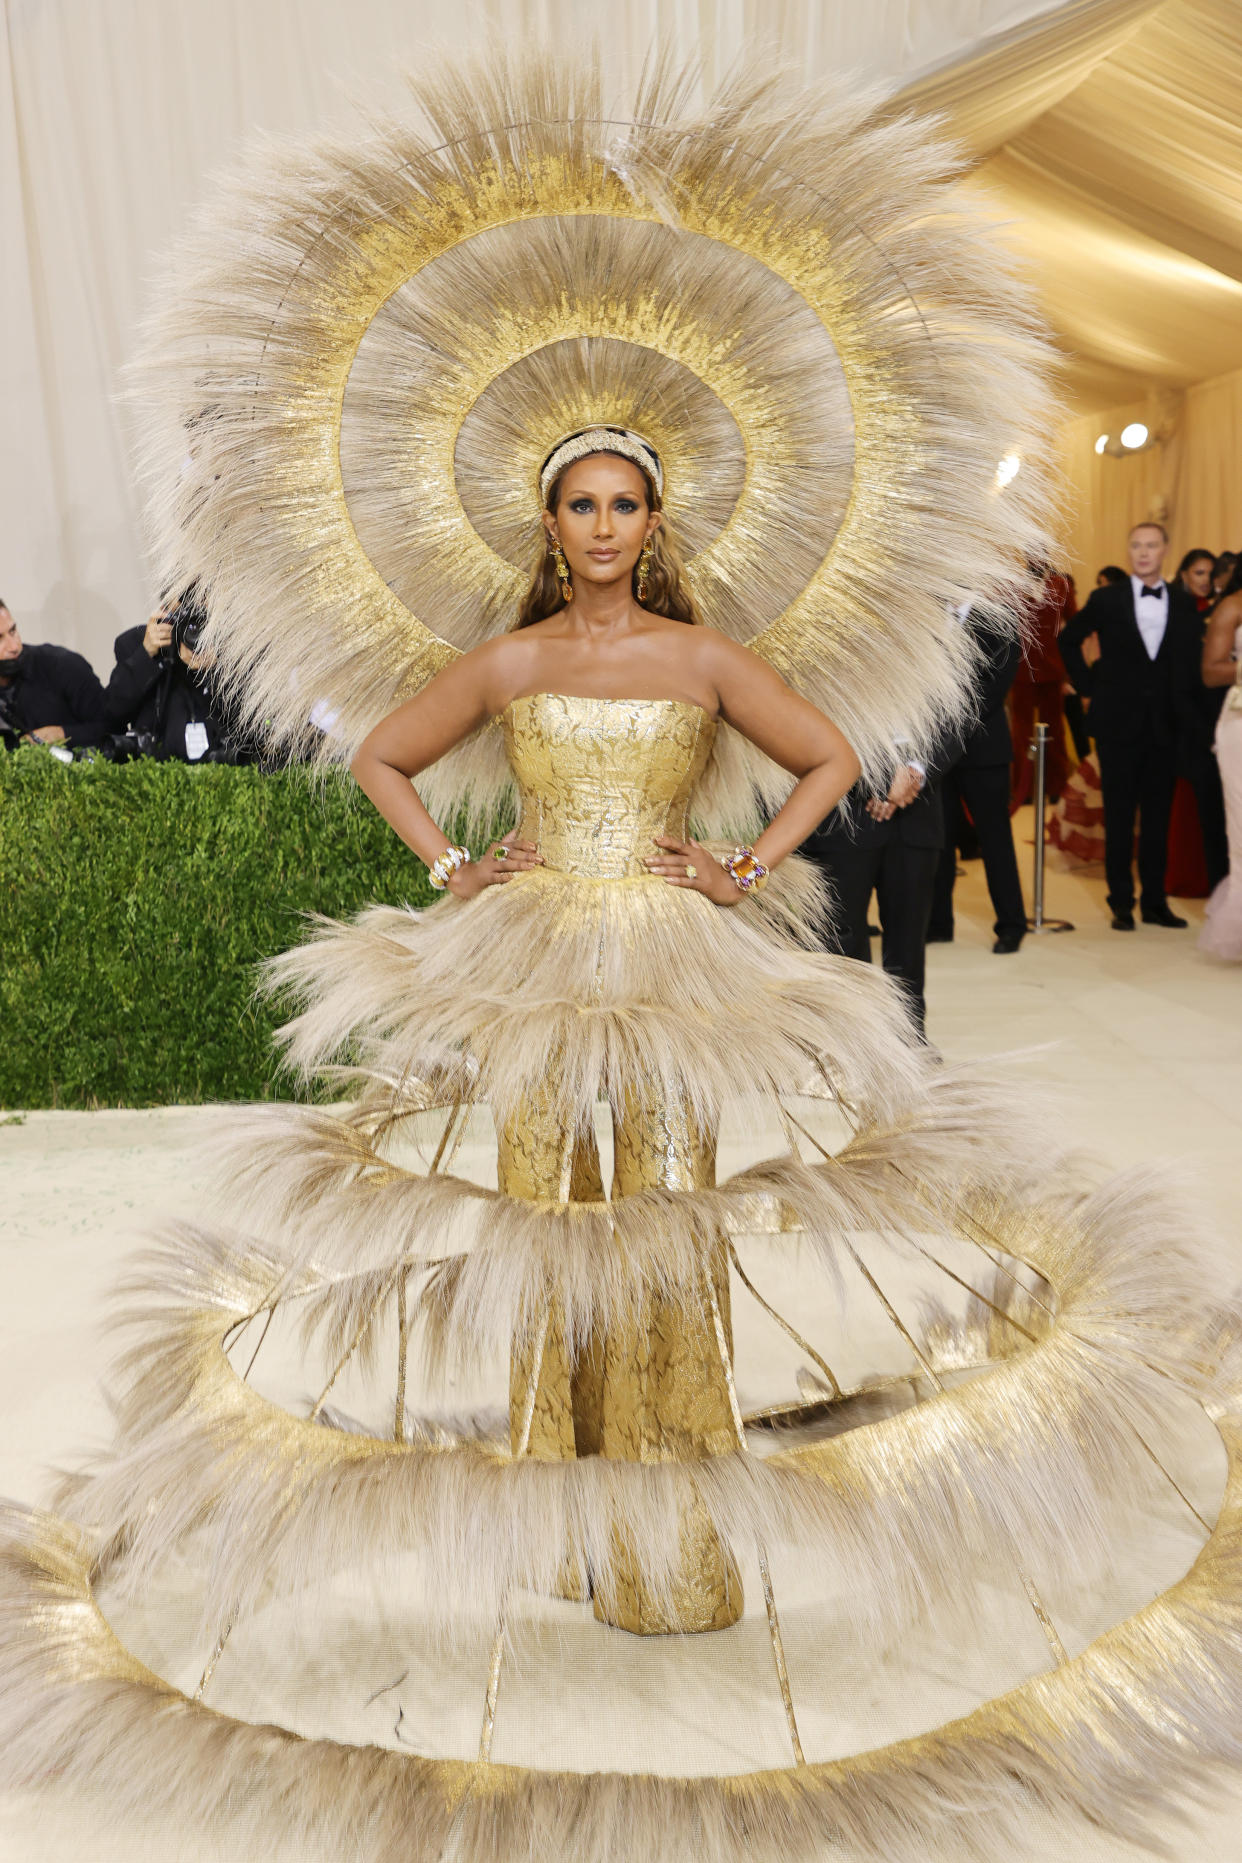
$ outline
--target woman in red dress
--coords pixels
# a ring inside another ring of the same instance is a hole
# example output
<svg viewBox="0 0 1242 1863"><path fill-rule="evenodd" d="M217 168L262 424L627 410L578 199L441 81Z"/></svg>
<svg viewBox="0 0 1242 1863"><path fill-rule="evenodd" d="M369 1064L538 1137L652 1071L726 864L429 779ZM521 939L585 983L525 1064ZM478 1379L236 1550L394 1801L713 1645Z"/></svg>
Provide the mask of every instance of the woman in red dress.
<svg viewBox="0 0 1242 1863"><path fill-rule="evenodd" d="M1029 615L1024 656L1011 692L1011 714L1014 751L1012 806L1019 807L1029 799L1032 786L1032 765L1028 753L1036 722L1047 724L1049 733L1046 772L1046 794L1054 802L1062 795L1068 775L1062 697L1065 675L1056 640L1066 621L1078 611L1071 578L1045 568L1039 594Z"/></svg>
<svg viewBox="0 0 1242 1863"><path fill-rule="evenodd" d="M1103 863L1105 839L1102 795L1098 765L1090 752L1090 728L1089 711L1083 710L1081 727L1086 746L1076 768L1066 780L1061 797L1054 808L1048 827L1048 841L1079 864ZM1096 588L1125 579L1126 572L1116 565L1106 565L1098 571L1095 583ZM1076 604L1069 612L1076 612Z"/></svg>

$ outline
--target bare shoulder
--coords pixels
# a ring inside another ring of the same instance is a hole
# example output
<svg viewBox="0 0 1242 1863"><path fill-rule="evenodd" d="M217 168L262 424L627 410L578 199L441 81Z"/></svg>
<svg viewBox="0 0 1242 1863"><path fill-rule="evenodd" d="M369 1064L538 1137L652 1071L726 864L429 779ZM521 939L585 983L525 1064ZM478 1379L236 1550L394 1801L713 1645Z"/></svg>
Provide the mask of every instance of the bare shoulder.
<svg viewBox="0 0 1242 1863"><path fill-rule="evenodd" d="M1209 628L1223 633L1232 631L1242 624L1242 590L1223 597L1209 617Z"/></svg>
<svg viewBox="0 0 1242 1863"><path fill-rule="evenodd" d="M458 663L461 673L483 697L490 711L499 711L520 690L538 655L537 626L493 637L469 650Z"/></svg>
<svg viewBox="0 0 1242 1863"><path fill-rule="evenodd" d="M767 663L751 648L717 629L704 625L698 625L690 631L701 653L712 658L714 663L721 664L755 666Z"/></svg>
<svg viewBox="0 0 1242 1863"><path fill-rule="evenodd" d="M698 626L688 631L694 636L691 650L696 668L719 689L736 685L739 681L752 680L781 682L768 661L749 647L710 627Z"/></svg>

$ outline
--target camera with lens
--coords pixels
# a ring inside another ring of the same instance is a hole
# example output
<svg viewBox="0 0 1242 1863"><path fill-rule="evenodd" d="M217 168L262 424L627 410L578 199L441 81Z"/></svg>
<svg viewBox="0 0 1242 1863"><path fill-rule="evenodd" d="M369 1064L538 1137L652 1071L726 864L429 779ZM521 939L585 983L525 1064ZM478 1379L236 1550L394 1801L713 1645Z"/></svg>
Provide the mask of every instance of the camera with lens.
<svg viewBox="0 0 1242 1863"><path fill-rule="evenodd" d="M142 757L158 756L161 748L158 736L150 731L131 730L123 733L114 733L105 737L99 748L99 754L108 761L115 763L128 763Z"/></svg>
<svg viewBox="0 0 1242 1863"><path fill-rule="evenodd" d="M190 655L199 653L203 633L207 625L208 614L200 596L197 583L192 583L182 594L172 608L166 611L164 618L171 626L171 637L168 647L161 651L160 659L168 664L179 659L182 645Z"/></svg>

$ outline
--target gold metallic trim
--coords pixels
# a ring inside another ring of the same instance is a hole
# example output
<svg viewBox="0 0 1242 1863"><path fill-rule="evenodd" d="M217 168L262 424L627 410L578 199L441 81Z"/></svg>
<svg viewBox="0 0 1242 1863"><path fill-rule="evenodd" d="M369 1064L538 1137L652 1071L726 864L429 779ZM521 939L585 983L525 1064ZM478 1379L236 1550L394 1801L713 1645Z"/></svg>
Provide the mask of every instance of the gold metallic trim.
<svg viewBox="0 0 1242 1863"><path fill-rule="evenodd" d="M1063 1665L1069 1661L1069 1656L1044 1602L1032 1579L1026 1571L1019 1566L1019 1576L1029 1602L1047 1642L1056 1664Z"/></svg>
<svg viewBox="0 0 1242 1863"><path fill-rule="evenodd" d="M408 1294L409 1266L405 1265L398 1276L397 1293L398 1340L398 1368L394 1423L394 1441L398 1444L404 1444L406 1437L406 1396L408 1369L409 1329Z"/></svg>
<svg viewBox="0 0 1242 1863"><path fill-rule="evenodd" d="M826 1378L832 1396L839 1398L844 1394L836 1376L826 1361L793 1326L759 1292L743 1268L735 1245L730 1241L729 1252L733 1268L742 1284L760 1306L808 1356Z"/></svg>
<svg viewBox="0 0 1242 1863"><path fill-rule="evenodd" d="M904 1341L908 1344L922 1369L937 1391L943 1395L947 1387L908 1328L849 1238L843 1234L841 1240L856 1266L876 1297L886 1315Z"/></svg>
<svg viewBox="0 0 1242 1863"><path fill-rule="evenodd" d="M756 1544L774 1665L796 1766L800 1768L806 1764L798 1728L779 1619L766 1551L761 1539ZM736 1390L729 1342L713 1277L709 1272L703 1277L709 1300L717 1349L728 1392L729 1402L739 1449L747 1451L745 1424Z"/></svg>
<svg viewBox="0 0 1242 1863"><path fill-rule="evenodd" d="M202 1700L233 1630L234 1624L231 1620L219 1634L205 1665L191 1699L197 1702Z"/></svg>
<svg viewBox="0 0 1242 1863"><path fill-rule="evenodd" d="M490 1759L506 1638L506 1615L502 1611L492 1647L478 1757L482 1763ZM550 1326L550 1312L545 1310L532 1358L527 1393L519 1436L514 1452L515 1460L525 1456L529 1448L543 1362Z"/></svg>
<svg viewBox="0 0 1242 1863"><path fill-rule="evenodd" d="M757 1550L773 1657L796 1767L805 1768L806 1760L800 1738L786 1662L783 1640L766 1551L762 1542L757 1542Z"/></svg>
<svg viewBox="0 0 1242 1863"><path fill-rule="evenodd" d="M845 1246L891 1321L901 1336L912 1349L920 1365L939 1393L945 1393L946 1386L924 1353L874 1276L866 1266L851 1241L843 1236ZM1066 1652L1045 1605L1028 1573L1019 1565L1017 1572L1056 1662L1060 1663L1067 1660Z"/></svg>
<svg viewBox="0 0 1242 1863"><path fill-rule="evenodd" d="M483 1717L479 1740L478 1757L480 1763L490 1762L506 1638L506 1624L503 1616L496 1631L490 1656Z"/></svg>

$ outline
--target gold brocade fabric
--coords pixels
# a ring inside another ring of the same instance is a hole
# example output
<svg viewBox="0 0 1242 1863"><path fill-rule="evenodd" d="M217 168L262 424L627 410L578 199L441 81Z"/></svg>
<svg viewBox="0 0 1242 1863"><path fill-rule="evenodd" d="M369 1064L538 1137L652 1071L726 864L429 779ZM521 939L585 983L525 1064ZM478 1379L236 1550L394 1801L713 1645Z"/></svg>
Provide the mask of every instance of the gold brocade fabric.
<svg viewBox="0 0 1242 1863"><path fill-rule="evenodd" d="M642 859L654 852L655 835L685 836L689 801L710 755L716 729L714 720L696 704L675 700L603 699L541 693L514 700L502 715L507 757L520 791L522 837L536 843L549 869L600 879L645 875Z"/></svg>
<svg viewBox="0 0 1242 1863"><path fill-rule="evenodd" d="M514 702L505 713L506 745L522 794L522 832L537 843L548 866L596 880L643 878L651 886L665 883L646 874L641 862L656 834L684 835L689 798L710 753L715 724L699 707L678 701L586 699L539 693ZM694 1460L736 1448L727 1384L705 1287L702 1314L691 1318L655 1296L634 1319L570 1352L556 1314L548 1316L533 1401L530 1386L536 1351L515 1352L511 1369L510 1406L512 1448L549 1460L592 1454L633 1461ZM695 1510L681 1522L681 1567L671 1610L651 1596L622 1541L607 1573L594 1574L594 1612L605 1622L640 1633L720 1629L738 1620L743 1604L740 1578L706 1518ZM614 1127L614 1198L656 1187L692 1193L715 1183L715 1140L635 1080ZM559 1202L603 1199L600 1165L593 1135L567 1131L546 1106L534 1103L499 1132L498 1181L506 1194ZM710 1266L727 1335L730 1322L727 1255L722 1238ZM585 1596L583 1574L567 1571L561 1586L566 1596Z"/></svg>

